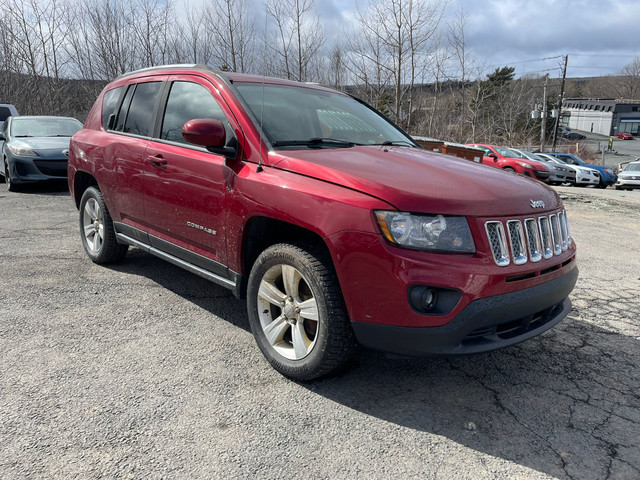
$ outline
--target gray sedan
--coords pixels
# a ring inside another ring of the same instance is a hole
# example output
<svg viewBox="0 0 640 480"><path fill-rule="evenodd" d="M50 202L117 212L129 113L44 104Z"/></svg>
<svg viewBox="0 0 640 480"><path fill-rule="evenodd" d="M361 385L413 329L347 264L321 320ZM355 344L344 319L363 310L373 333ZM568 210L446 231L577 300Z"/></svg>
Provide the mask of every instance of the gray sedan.
<svg viewBox="0 0 640 480"><path fill-rule="evenodd" d="M0 170L10 191L17 191L22 184L38 181L49 180L66 180L69 142L72 135L83 127L78 120L68 117L42 116L19 116L7 118L0 132L0 152L2 160L2 166Z"/></svg>
<svg viewBox="0 0 640 480"><path fill-rule="evenodd" d="M510 149L523 158L544 163L549 167L550 172L549 183L552 185L556 184L557 185L564 183L568 183L575 184L576 180L576 171L567 166L558 164L549 160L549 159L529 151L512 148Z"/></svg>

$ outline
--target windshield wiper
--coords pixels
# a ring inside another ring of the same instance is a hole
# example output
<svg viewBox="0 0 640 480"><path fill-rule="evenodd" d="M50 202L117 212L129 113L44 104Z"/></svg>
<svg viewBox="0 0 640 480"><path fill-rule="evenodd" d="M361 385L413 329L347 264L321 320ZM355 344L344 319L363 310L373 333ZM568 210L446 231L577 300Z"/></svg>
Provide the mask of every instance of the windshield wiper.
<svg viewBox="0 0 640 480"><path fill-rule="evenodd" d="M388 141L385 141L380 144L376 144L374 145L391 146L409 146L414 147L416 146L412 143L408 141L400 140L396 141L392 141L386 140Z"/></svg>
<svg viewBox="0 0 640 480"><path fill-rule="evenodd" d="M345 148L352 147L359 144L352 142L338 139L314 137L307 140L273 141L272 143L275 147L298 146L306 146L310 148L337 147L341 147Z"/></svg>

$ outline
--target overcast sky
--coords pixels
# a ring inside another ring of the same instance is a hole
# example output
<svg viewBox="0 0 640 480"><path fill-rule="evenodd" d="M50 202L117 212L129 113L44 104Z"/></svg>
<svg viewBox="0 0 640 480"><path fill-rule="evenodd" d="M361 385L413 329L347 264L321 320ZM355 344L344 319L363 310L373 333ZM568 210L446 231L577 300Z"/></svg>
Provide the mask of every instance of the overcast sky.
<svg viewBox="0 0 640 480"><path fill-rule="evenodd" d="M510 65L517 68L517 74L549 72L551 76L560 76L560 58L538 60L569 54L568 77L597 76L618 73L622 67L640 55L640 0L452 0L448 5L443 23L453 18L462 5L468 15L466 38L468 46L476 57L484 61L487 71L492 71L498 66ZM356 0L315 0L316 6L328 35L329 42L347 28L356 8ZM361 8L368 4L367 0L357 0Z"/></svg>

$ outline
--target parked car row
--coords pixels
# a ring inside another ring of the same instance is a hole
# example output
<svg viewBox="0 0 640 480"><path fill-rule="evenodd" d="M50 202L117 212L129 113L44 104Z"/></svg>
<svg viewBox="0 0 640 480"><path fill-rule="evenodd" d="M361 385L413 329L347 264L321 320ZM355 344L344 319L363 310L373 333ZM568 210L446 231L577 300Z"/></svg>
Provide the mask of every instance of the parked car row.
<svg viewBox="0 0 640 480"><path fill-rule="evenodd" d="M520 149L484 144L467 144L483 151L482 163L487 165L527 176L552 185L569 184L579 186L585 186L592 185L603 188L616 184L617 176L614 168L590 164L575 155L564 153L535 153Z"/></svg>

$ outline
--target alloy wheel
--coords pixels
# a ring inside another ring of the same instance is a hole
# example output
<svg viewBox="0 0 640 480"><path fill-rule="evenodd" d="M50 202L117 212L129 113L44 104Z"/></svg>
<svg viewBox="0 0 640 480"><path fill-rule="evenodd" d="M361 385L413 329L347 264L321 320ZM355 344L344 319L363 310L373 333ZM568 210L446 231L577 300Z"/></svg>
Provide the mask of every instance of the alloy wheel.
<svg viewBox="0 0 640 480"><path fill-rule="evenodd" d="M277 352L284 357L291 360L300 360L310 354L314 347L317 339L319 320L318 308L315 297L308 283L300 271L290 265L278 264L270 268L264 275L261 281L257 296L258 304L258 314L261 326L268 343Z"/></svg>
<svg viewBox="0 0 640 480"><path fill-rule="evenodd" d="M102 210L98 202L93 198L91 198L86 202L83 214L83 230L86 243L87 246L92 253L97 253L101 250L104 239L104 218Z"/></svg>

